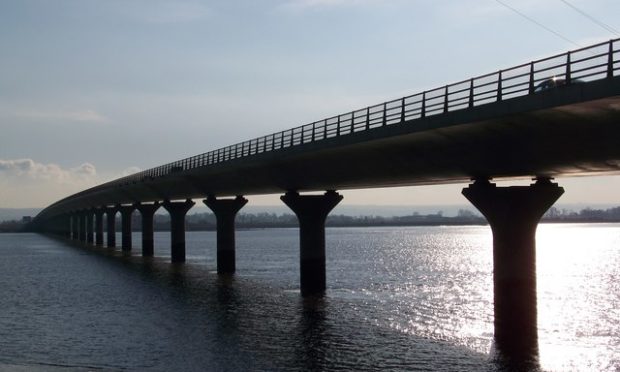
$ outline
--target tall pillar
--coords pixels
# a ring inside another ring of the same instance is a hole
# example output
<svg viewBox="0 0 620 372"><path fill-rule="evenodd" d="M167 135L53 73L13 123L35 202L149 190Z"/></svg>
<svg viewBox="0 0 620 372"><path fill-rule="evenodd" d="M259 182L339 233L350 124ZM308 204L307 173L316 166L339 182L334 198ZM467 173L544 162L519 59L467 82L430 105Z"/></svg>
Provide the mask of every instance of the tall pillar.
<svg viewBox="0 0 620 372"><path fill-rule="evenodd" d="M121 219L122 233L121 231L122 249L124 251L130 251L132 248L132 215L136 208L136 205L120 205L119 210L121 215Z"/></svg>
<svg viewBox="0 0 620 372"><path fill-rule="evenodd" d="M208 206L215 214L217 227L217 270L219 274L230 274L234 273L236 268L235 259L235 219L238 211L249 201L242 196L238 196L234 199L217 199L213 196L209 196L207 199L203 200L204 204Z"/></svg>
<svg viewBox="0 0 620 372"><path fill-rule="evenodd" d="M90 209L85 212L86 216L86 230L87 236L86 241L87 243L92 245L94 241L93 236L94 236L94 232L93 219L94 214L93 210L90 210Z"/></svg>
<svg viewBox="0 0 620 372"><path fill-rule="evenodd" d="M67 213L65 215L64 213L62 217L63 221L63 236L68 239L71 239L71 215Z"/></svg>
<svg viewBox="0 0 620 372"><path fill-rule="evenodd" d="M300 284L302 296L323 293L326 288L325 249L325 220L330 211L342 200L343 196L334 191L328 191L323 195L300 195L296 192L288 192L280 198L297 216L299 221L300 237Z"/></svg>
<svg viewBox="0 0 620 372"><path fill-rule="evenodd" d="M111 207L105 207L107 227L107 246L110 248L114 248L116 245L116 214L118 210L118 206Z"/></svg>
<svg viewBox="0 0 620 372"><path fill-rule="evenodd" d="M73 239L79 242L81 239L82 230L81 227L81 215L79 211L75 211L73 214L73 231L74 229Z"/></svg>
<svg viewBox="0 0 620 372"><path fill-rule="evenodd" d="M103 246L103 215L106 211L102 208L98 208L94 210L95 218L95 244L98 246Z"/></svg>
<svg viewBox="0 0 620 372"><path fill-rule="evenodd" d="M69 239L71 239L71 240L75 239L75 214L71 212L70 211L69 218Z"/></svg>
<svg viewBox="0 0 620 372"><path fill-rule="evenodd" d="M87 211L82 211L80 214L80 241L83 243L87 243L88 229L87 223L88 215Z"/></svg>
<svg viewBox="0 0 620 372"><path fill-rule="evenodd" d="M163 203L163 207L169 212L171 220L171 258L172 262L185 262L185 215L195 204L190 198L183 202L172 202L166 199Z"/></svg>
<svg viewBox="0 0 620 372"><path fill-rule="evenodd" d="M485 216L492 230L493 238L494 320L495 340L498 350L513 353L527 353L529 349L537 349L537 320L535 236L538 222L543 215L557 200L564 192L563 188L551 182L549 178L538 178L536 182L529 186L498 187L485 179L479 179L461 192Z"/></svg>
<svg viewBox="0 0 620 372"><path fill-rule="evenodd" d="M160 202L156 202L152 204L143 204L139 203L135 206L141 214L142 218L142 256L154 256L154 231L153 233L154 214L160 206Z"/></svg>

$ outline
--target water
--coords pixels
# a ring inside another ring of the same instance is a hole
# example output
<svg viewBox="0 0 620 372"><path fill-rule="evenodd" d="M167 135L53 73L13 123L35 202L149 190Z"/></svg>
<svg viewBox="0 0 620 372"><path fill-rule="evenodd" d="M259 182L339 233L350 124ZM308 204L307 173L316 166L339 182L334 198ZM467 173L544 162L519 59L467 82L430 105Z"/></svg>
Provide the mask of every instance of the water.
<svg viewBox="0 0 620 372"><path fill-rule="evenodd" d="M247 230L237 232L237 275L230 279L215 274L215 232L187 232L187 264L169 264L169 233L156 233L155 259L139 257L140 234L134 234L134 251L129 256L117 250L86 248L36 234L0 234L0 370L85 370L224 371L262 370L271 371L328 370L490 371L523 369L551 371L619 371L620 363L620 224L600 225L540 225L537 237L539 365L507 365L499 361L493 351L493 318L491 236L489 227L399 227L327 229L327 271L328 291L323 299L302 299L299 294L298 231L294 229Z"/></svg>

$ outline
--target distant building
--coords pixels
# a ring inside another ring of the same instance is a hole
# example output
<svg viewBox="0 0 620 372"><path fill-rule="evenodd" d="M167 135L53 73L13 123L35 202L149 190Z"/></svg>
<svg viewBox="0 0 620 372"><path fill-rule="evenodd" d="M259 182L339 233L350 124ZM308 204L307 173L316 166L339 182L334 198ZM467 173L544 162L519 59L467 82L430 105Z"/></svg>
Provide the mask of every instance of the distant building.
<svg viewBox="0 0 620 372"><path fill-rule="evenodd" d="M27 224L25 223L30 223L32 221L32 217L30 216L23 216L22 219L22 223Z"/></svg>

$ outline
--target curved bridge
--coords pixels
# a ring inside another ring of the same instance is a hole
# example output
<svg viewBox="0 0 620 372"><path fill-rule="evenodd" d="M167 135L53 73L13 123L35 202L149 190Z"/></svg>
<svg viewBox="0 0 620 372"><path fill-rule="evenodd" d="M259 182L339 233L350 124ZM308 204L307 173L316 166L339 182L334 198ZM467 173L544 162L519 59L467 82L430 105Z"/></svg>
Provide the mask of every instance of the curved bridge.
<svg viewBox="0 0 620 372"><path fill-rule="evenodd" d="M114 220L119 210L122 217L123 250L131 249L131 214L136 208L142 213L143 255L153 255L152 217L161 204L171 213L172 261L185 261L184 216L194 204L191 198L204 198L217 217L218 273L234 273L234 218L247 200L239 195L285 193L282 199L298 216L300 224L301 254L301 290L303 295L323 292L325 288L325 252L324 221L328 213L343 198L333 190L321 195L299 195L299 191L316 191L374 187L465 182L477 180L462 192L489 220L494 236L496 336L526 334L535 326L535 296L534 237L537 221L564 191L550 180L554 176L618 173L620 168L620 38L610 41L546 58L329 118L156 167L85 190L50 205L33 220L37 230L59 234L88 243L103 245L103 214L107 215L107 246L115 247ZM534 176L538 181L531 186L499 188L488 181L493 178L509 178Z"/></svg>

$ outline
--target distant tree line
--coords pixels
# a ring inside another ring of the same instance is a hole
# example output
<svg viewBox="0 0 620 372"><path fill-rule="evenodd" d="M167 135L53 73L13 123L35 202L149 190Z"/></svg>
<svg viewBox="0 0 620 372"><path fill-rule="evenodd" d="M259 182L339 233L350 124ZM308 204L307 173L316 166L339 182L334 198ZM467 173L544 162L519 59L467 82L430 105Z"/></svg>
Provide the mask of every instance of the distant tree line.
<svg viewBox="0 0 620 372"><path fill-rule="evenodd" d="M432 214L421 214L414 212L410 215L389 217L369 215L361 216L349 216L341 214L329 215L326 221L326 226L331 227L397 226L425 226L448 225L486 225L487 221L483 216L468 209L460 209L456 216L444 216L442 211ZM620 207L605 209L598 209L586 208L577 212L570 210L551 207L542 218L542 222L570 223L620 222ZM295 214L265 213L240 213L236 219L236 227L240 229L259 228L294 227L299 226ZM207 231L216 229L216 218L211 212L186 215L186 230L191 231ZM0 222L0 232L16 232L23 231L26 225L25 221L12 220ZM170 227L170 218L168 214L155 214L154 219L154 231L168 231ZM141 231L141 217L137 212L132 215L132 230ZM117 217L117 231L121 230L120 217Z"/></svg>

